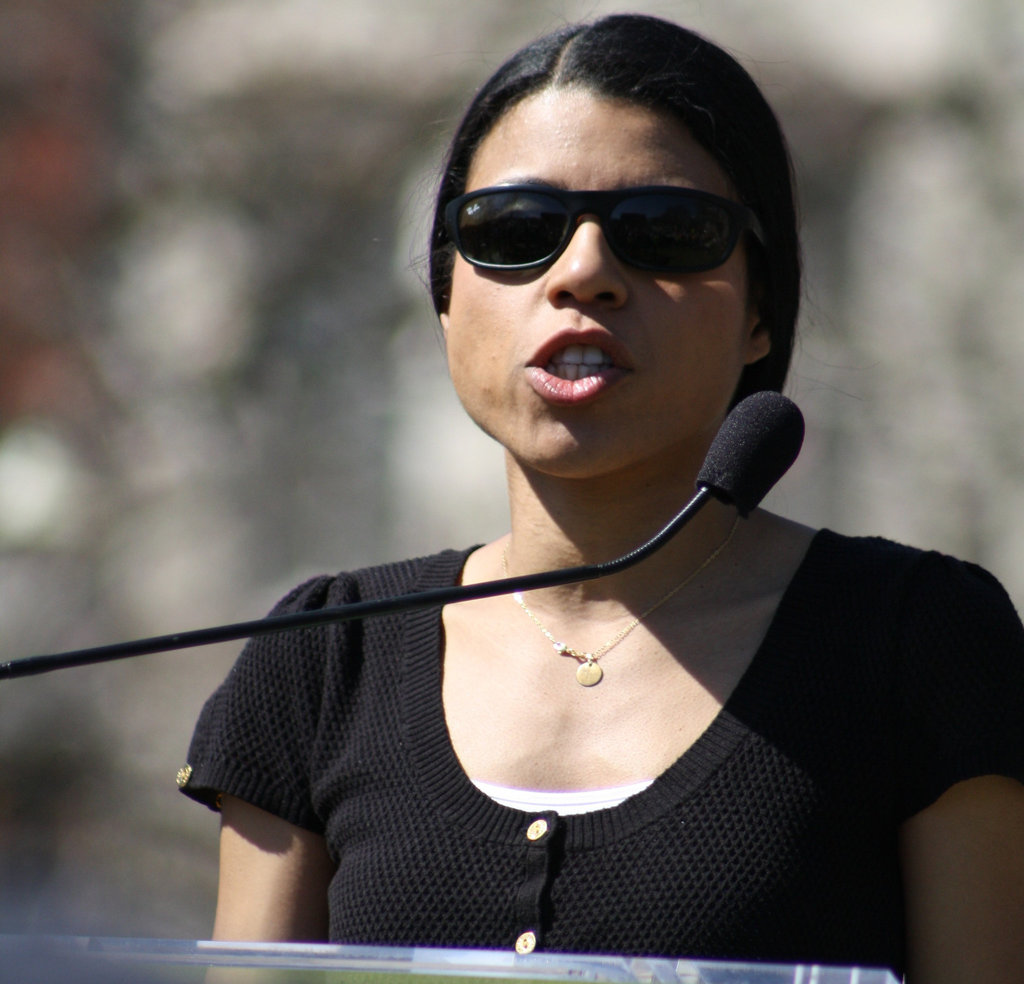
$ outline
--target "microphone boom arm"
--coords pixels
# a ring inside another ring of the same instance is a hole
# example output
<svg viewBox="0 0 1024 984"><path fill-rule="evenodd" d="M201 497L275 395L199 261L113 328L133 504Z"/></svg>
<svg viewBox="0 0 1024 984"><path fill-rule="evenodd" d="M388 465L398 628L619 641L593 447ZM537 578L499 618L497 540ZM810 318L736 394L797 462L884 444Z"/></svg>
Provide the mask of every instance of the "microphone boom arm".
<svg viewBox="0 0 1024 984"><path fill-rule="evenodd" d="M153 653L246 638L257 635L429 607L595 579L616 573L636 564L664 545L713 497L735 506L740 516L747 516L796 459L803 439L804 423L798 408L779 393L764 391L749 395L732 409L713 441L696 480L697 492L671 521L646 542L622 556L605 562L479 583L430 589L393 598L365 601L313 611L266 617L261 619L61 653L32 656L0 664L0 680Z"/></svg>
<svg viewBox="0 0 1024 984"><path fill-rule="evenodd" d="M716 494L703 485L681 511L649 540L625 554L609 561L489 581L471 585L457 585L420 591L392 598L376 599L311 611L265 617L260 619L60 653L30 656L0 664L0 680L41 674L55 670L252 637L258 635L424 608L596 579L624 570L638 563L663 546Z"/></svg>

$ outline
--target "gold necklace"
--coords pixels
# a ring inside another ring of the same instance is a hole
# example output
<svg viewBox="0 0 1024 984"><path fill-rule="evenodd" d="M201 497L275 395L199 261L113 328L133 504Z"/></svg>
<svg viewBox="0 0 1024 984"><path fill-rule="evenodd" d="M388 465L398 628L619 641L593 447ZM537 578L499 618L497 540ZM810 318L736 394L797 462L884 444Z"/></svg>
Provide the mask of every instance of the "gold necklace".
<svg viewBox="0 0 1024 984"><path fill-rule="evenodd" d="M726 549L737 529L739 522L738 516L726 537L705 559L700 565L652 605L630 621L627 625L602 645L591 652L582 652L557 639L526 604L521 591L513 592L513 599L548 640L559 655L570 655L579 661L575 676L580 685L590 687L600 682L604 674L597 661L627 636L646 618L684 588L716 559ZM505 577L509 576L507 558L508 542L502 551L502 570Z"/></svg>

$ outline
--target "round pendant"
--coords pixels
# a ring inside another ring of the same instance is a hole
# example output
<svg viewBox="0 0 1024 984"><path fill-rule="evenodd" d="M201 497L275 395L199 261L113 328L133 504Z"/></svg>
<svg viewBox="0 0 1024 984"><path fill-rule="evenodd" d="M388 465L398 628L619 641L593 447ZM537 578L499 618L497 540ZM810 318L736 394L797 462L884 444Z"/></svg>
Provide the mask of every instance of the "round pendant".
<svg viewBox="0 0 1024 984"><path fill-rule="evenodd" d="M576 678L579 684L586 687L590 687L595 685L600 682L603 676L603 671L597 663L592 661L587 661L580 664L576 671Z"/></svg>

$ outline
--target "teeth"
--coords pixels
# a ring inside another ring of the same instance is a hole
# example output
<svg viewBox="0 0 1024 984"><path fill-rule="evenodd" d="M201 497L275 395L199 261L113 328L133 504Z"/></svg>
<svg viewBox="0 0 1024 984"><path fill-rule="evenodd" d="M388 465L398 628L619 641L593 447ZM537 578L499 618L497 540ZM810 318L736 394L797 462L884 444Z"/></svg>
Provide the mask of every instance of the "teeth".
<svg viewBox="0 0 1024 984"><path fill-rule="evenodd" d="M574 380L595 374L599 370L612 367L613 363L602 349L594 345L570 345L556 354L546 368L548 372L563 379Z"/></svg>

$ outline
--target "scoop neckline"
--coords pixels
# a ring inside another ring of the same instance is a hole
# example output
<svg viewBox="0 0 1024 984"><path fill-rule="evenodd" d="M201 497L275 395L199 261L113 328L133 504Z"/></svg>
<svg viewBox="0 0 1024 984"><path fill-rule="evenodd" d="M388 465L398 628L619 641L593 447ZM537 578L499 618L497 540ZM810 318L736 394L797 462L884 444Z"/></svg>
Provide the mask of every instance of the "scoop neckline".
<svg viewBox="0 0 1024 984"><path fill-rule="evenodd" d="M792 664L792 654L804 648L793 644L794 635L806 630L805 607L798 599L814 581L813 571L825 543L836 534L818 530L783 593L763 639L729 697L701 735L644 790L611 808L561 817L568 846L586 848L615 841L656 820L694 794L743 743L755 736L762 716L782 695ZM451 742L443 710L441 650L444 635L440 609L436 607L408 613L405 621L402 671L400 682L404 742L423 803L476 839L509 843L518 840L534 815L497 803L476 787L461 766ZM449 551L428 560L416 581L417 591L455 583L473 547L463 551Z"/></svg>

